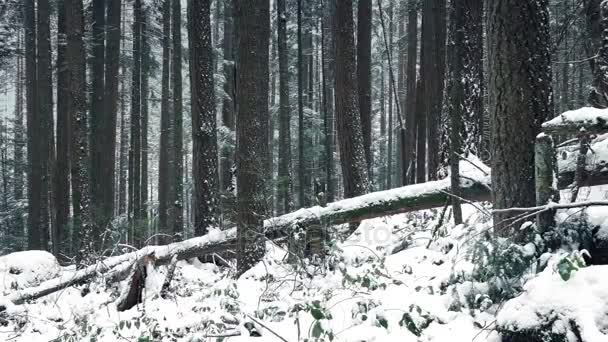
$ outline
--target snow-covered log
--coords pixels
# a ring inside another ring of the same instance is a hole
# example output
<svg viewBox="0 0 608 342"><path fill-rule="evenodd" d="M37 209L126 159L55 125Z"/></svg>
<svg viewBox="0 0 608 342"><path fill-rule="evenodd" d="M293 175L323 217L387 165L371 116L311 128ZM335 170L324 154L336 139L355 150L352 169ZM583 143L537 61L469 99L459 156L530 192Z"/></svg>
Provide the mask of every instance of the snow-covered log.
<svg viewBox="0 0 608 342"><path fill-rule="evenodd" d="M575 110L567 111L549 121L542 124L543 132L550 134L578 134L581 129L585 129L588 133L599 133L608 132L608 109L601 109L590 107L584 107Z"/></svg>
<svg viewBox="0 0 608 342"><path fill-rule="evenodd" d="M394 189L372 193L331 203L324 207L317 206L300 210L277 217L264 221L265 235L272 239L284 238L297 229L321 225L337 225L385 216L432 208L444 205L450 196L450 178L442 180L412 185ZM72 273L67 273L57 278L44 282L37 286L13 293L8 297L15 305L39 298L65 288L85 281L97 275L128 274L134 264L145 257L153 255L157 266L170 264L174 260L184 260L223 252L236 247L236 227L222 231L216 229L203 236L161 246L148 246L134 252L107 258L90 266ZM490 200L490 169L475 159L460 162L462 198L472 201Z"/></svg>

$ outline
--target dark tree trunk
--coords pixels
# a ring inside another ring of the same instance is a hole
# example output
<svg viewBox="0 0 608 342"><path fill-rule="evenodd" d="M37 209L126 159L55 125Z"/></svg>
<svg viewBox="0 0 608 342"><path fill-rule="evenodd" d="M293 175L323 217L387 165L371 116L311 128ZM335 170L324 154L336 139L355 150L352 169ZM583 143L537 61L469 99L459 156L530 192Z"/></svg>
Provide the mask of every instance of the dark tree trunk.
<svg viewBox="0 0 608 342"><path fill-rule="evenodd" d="M40 136L39 138L40 123L37 109L36 64L36 17L34 0L24 0L25 55L26 108L27 138L27 157L28 161L27 176L28 220L28 241L27 245L28 249L45 249L47 245L42 243L42 235L45 235L46 229L41 221L42 180L41 163L39 153Z"/></svg>
<svg viewBox="0 0 608 342"><path fill-rule="evenodd" d="M553 113L551 82L550 43L548 0L525 2L511 0L509 1L488 1L487 24L489 71L489 108L491 133L492 179L493 201L495 208L526 207L535 205L534 160L534 143L536 135L540 132L540 124ZM503 221L510 216L504 213L495 213L494 218L495 232L501 236L512 236L517 227L510 227ZM525 26L526 30L518 29ZM515 60L512 56L519 56Z"/></svg>
<svg viewBox="0 0 608 342"><path fill-rule="evenodd" d="M91 214L91 200L88 161L88 152L86 87L85 77L86 69L84 42L84 28L83 5L81 0L65 0L67 23L66 27L67 37L66 60L68 69L69 90L70 94L68 103L71 120L71 171L72 193L74 220L77 239L76 252L77 260L86 261L88 255L93 251L94 241L99 238L94 236L93 225Z"/></svg>
<svg viewBox="0 0 608 342"><path fill-rule="evenodd" d="M268 142L268 104L269 72L268 68L270 28L270 8L268 0L237 0L236 16L238 20L238 56L239 66L237 74L238 91L237 159L237 273L241 274L258 262L265 252L265 241L263 237L263 218L267 211L266 196L268 191L265 158L259 158L267 154Z"/></svg>
<svg viewBox="0 0 608 342"><path fill-rule="evenodd" d="M193 157L194 205L194 231L196 236L201 236L207 233L210 228L217 227L219 220L219 190L216 123L215 113L213 48L211 36L211 0L206 0L189 2L188 23L191 81L191 98Z"/></svg>
<svg viewBox="0 0 608 342"><path fill-rule="evenodd" d="M162 6L162 68L161 91L161 111L159 164L158 168L159 172L158 195L158 225L160 229L159 233L173 234L173 230L169 225L169 211L172 183L171 176L171 147L172 143L171 138L171 118L169 105L170 89L170 51L171 13L170 0L164 0ZM161 241L165 240L166 244L171 241L162 238Z"/></svg>
<svg viewBox="0 0 608 342"><path fill-rule="evenodd" d="M17 55L17 68L15 84L15 97L14 130L14 178L13 182L14 190L14 198L16 202L22 201L24 195L23 184L25 160L24 159L24 131L23 120L24 106L23 99L24 95L23 76L24 72L23 59L21 55ZM18 251L24 248L24 224L21 213L14 218L12 225L13 229L12 233L14 238L14 250ZM22 36L20 32L17 37L18 41L18 48L22 49Z"/></svg>
<svg viewBox="0 0 608 342"><path fill-rule="evenodd" d="M403 102L405 107L405 117L406 135L404 160L404 164L407 174L406 184L411 184L415 183L416 166L416 138L417 134L416 115L416 106L417 50L418 22L418 0L409 0L408 5L407 44L407 69L406 102Z"/></svg>
<svg viewBox="0 0 608 342"><path fill-rule="evenodd" d="M439 167L440 144L439 139L440 133L439 129L443 102L443 98L445 71L446 20L446 0L431 0L423 2L423 24L422 28L424 36L422 46L426 53L426 57L422 63L427 65L426 73L421 73L421 77L425 82L426 104L425 109L428 127L427 137L428 149L428 167L427 172L429 180L436 180Z"/></svg>
<svg viewBox="0 0 608 342"><path fill-rule="evenodd" d="M357 23L357 66L359 106L362 133L368 172L371 176L372 164L372 154L371 145L372 137L371 132L372 128L371 111L372 106L371 99L371 58L372 24L372 0L359 0L357 14L358 18Z"/></svg>
<svg viewBox="0 0 608 342"><path fill-rule="evenodd" d="M324 93L325 108L324 119L325 146L326 194L326 198L327 202L333 202L335 198L336 187L334 174L335 166L335 160L334 156L335 150L335 117L334 98L335 76L335 43L333 27L333 19L335 14L336 6L335 0L327 0L324 7L322 47L323 51L323 71Z"/></svg>
<svg viewBox="0 0 608 342"><path fill-rule="evenodd" d="M378 172L376 180L377 188L379 190L386 190L386 180L387 174L386 163L385 163L387 151L386 140L387 133L386 106L386 95L385 91L386 87L385 64L384 58L381 62L380 81L379 79L380 87L379 101L380 107L380 130L379 149Z"/></svg>
<svg viewBox="0 0 608 342"><path fill-rule="evenodd" d="M129 164L129 180L130 194L129 198L131 216L134 227L139 228L139 221L142 216L141 193L141 73L141 38L143 17L141 0L135 0L133 4L134 19L133 28L133 62L131 90L131 123L130 127L131 133L130 138L131 140L129 154L130 159ZM131 237L135 237L134 230Z"/></svg>
<svg viewBox="0 0 608 342"><path fill-rule="evenodd" d="M116 142L117 139L116 134L118 103L120 56L122 5L121 0L107 0L107 7L106 38L105 52L104 111L105 114L103 130L103 138L104 152L101 157L103 161L101 173L104 184L101 195L102 202L98 206L101 210L100 222L106 225L111 218L114 212L115 202L115 188Z"/></svg>
<svg viewBox="0 0 608 342"><path fill-rule="evenodd" d="M224 92L222 110L222 123L225 128L232 133L235 128L235 114L236 110L235 103L235 74L236 62L234 45L235 43L235 28L233 14L233 1L227 1L224 6L224 28L223 51L224 58L223 69L225 80L223 88ZM224 141L221 151L220 162L220 185L221 191L230 191L233 187L233 175L232 170L234 163L234 148L235 140ZM231 138L232 134L226 134Z"/></svg>
<svg viewBox="0 0 608 342"><path fill-rule="evenodd" d="M416 125L417 129L416 138L416 183L422 183L426 182L426 136L427 118L425 114L425 100L424 95L425 93L424 82L422 78L423 73L421 72L421 77L417 80L415 96L416 94ZM421 52L421 61L425 57L425 53Z"/></svg>
<svg viewBox="0 0 608 342"><path fill-rule="evenodd" d="M37 0L37 5L36 28L37 32L36 41L37 41L36 94L36 106L37 116L34 120L38 121L39 131L35 139L39 141L38 148L38 153L40 164L39 170L41 179L40 194L40 242L42 249L47 249L49 230L49 206L51 190L50 184L51 168L54 157L54 147L51 149L53 143L53 132L52 83L51 58L50 33L50 6L48 0Z"/></svg>
<svg viewBox="0 0 608 342"><path fill-rule="evenodd" d="M278 187L278 205L277 210L279 214L290 212L292 207L292 196L291 191L292 187L291 176L291 143L290 112L291 110L289 100L289 52L287 42L287 28L288 14L286 10L286 0L278 0L277 7L278 33L277 31L279 67L279 125L278 168L277 189Z"/></svg>
<svg viewBox="0 0 608 342"><path fill-rule="evenodd" d="M397 46L398 52L396 55L391 55L391 73L396 68L397 76L397 88L396 103L399 108L404 108L405 117L407 116L406 97L406 74L407 56L406 45L407 41L403 38L406 37L405 28L406 23L405 18L405 3L402 3L399 8L397 21L398 23L397 34L399 38ZM400 186L406 185L406 178L403 174L407 172L407 158L405 158L405 149L406 147L401 135L402 130L401 123L403 119L398 117L400 125L399 124L398 134L396 158L396 166L397 170L396 174L395 185ZM397 65L394 65L395 61Z"/></svg>
<svg viewBox="0 0 608 342"><path fill-rule="evenodd" d="M342 172L344 183L344 193L346 198L357 196L366 193L369 187L363 139L361 130L357 90L356 65L352 0L339 0L337 4L334 25L336 41L336 122L340 152Z"/></svg>
<svg viewBox="0 0 608 342"><path fill-rule="evenodd" d="M450 120L450 148L449 161L451 172L451 179L452 193L457 196L452 198L454 218L456 224L462 223L462 212L458 197L461 197L459 170L460 154L471 151L479 151L481 144L481 123L483 119L483 98L482 94L483 74L483 47L482 38L483 2L478 0L464 0L452 5L450 16L450 24L449 56L448 65L449 69L448 84L448 109Z"/></svg>
<svg viewBox="0 0 608 342"><path fill-rule="evenodd" d="M56 160L53 178L53 191L55 195L54 212L56 223L56 238L57 244L53 246L53 251L56 256L65 255L69 255L69 234L68 219L70 211L70 189L69 180L70 160L69 156L70 134L70 114L67 105L69 95L68 82L68 76L66 60L66 17L64 0L58 0L57 34L57 125Z"/></svg>
<svg viewBox="0 0 608 342"><path fill-rule="evenodd" d="M297 171L298 179L298 207L306 207L306 191L307 187L306 180L306 172L305 168L306 164L305 158L305 128L304 105L303 95L305 82L304 78L306 74L304 62L303 47L303 35L302 31L303 27L302 18L302 13L303 9L302 0L298 0L297 5L297 28L298 50L298 58L297 62L298 68L298 96L298 167Z"/></svg>
<svg viewBox="0 0 608 342"><path fill-rule="evenodd" d="M141 72L141 136L141 201L142 205L141 214L141 218L147 228L147 220L149 203L148 202L148 134L149 110L149 106L148 102L149 96L150 57L151 49L149 41L148 20L149 11L146 9L143 16L141 42L142 53L141 60L142 67Z"/></svg>
<svg viewBox="0 0 608 342"><path fill-rule="evenodd" d="M92 0L91 6L92 10L92 38L91 43L92 47L91 72L90 128L91 168L90 173L92 189L92 201L94 208L93 214L96 223L96 227L102 228L109 217L104 209L105 203L105 193L111 182L113 182L113 178L107 179L108 175L104 172L107 167L105 159L110 152L107 147L109 146L107 132L105 128L108 117L106 115L104 97L105 43L105 0ZM98 236L99 229L94 236Z"/></svg>
<svg viewBox="0 0 608 342"><path fill-rule="evenodd" d="M173 107L174 121L173 119L174 175L174 181L173 197L170 203L173 224L173 234L182 234L183 230L183 157L182 96L182 56L181 33L181 9L180 0L172 0L172 36L173 48L172 63Z"/></svg>
<svg viewBox="0 0 608 342"><path fill-rule="evenodd" d="M127 64L123 62L121 66L120 83L120 108L121 112L120 133L119 182L118 207L118 214L120 215L127 214L127 194L128 170L129 133L128 132L127 125L126 102L127 104L126 93ZM126 51L126 40L123 35L120 42L122 51ZM126 4L124 1L121 6L123 14L126 11ZM121 31L124 32L124 21L121 25ZM108 57L110 64L111 62L111 57Z"/></svg>
<svg viewBox="0 0 608 342"><path fill-rule="evenodd" d="M386 189L391 189L393 184L393 153L394 149L393 138L394 123L393 110L393 83L389 76L388 97L388 128L387 151L387 168ZM389 24L389 41L388 45L389 53L392 55L394 24L394 7L393 0L389 0L389 4L387 9Z"/></svg>

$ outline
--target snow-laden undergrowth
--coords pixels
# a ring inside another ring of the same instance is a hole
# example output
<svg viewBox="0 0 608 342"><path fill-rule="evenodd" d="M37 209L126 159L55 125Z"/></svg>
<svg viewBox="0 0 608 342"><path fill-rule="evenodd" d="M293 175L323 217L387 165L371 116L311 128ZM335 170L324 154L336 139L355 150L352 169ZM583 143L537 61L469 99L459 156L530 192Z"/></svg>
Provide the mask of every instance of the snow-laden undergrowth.
<svg viewBox="0 0 608 342"><path fill-rule="evenodd" d="M528 224L521 227L530 231L527 242L520 245L489 237L491 222L485 208L465 205L465 224L453 227L448 209L446 215L439 209L364 221L350 239L330 245L325 260L299 260L295 264L287 263L287 250L268 242L268 252L262 262L235 281L231 269L193 261L179 263L168 296L161 298L160 292L166 273L165 267L149 267L143 303L125 312L117 312L115 301L125 284L106 284L101 281L70 288L23 305L13 305L6 299L0 301L5 308L0 315L0 340L21 341L296 341L481 341L498 342L513 331L554 331L559 338L551 341L576 341L577 335L591 342L608 340L608 289L608 266L560 268L567 260L575 260L575 255L562 250L539 256L544 243ZM61 270L50 256L41 252L24 252L0 258L0 280L3 295L69 270ZM604 225L607 217L603 211L593 208L587 211L591 225ZM577 248L577 236L567 239L569 227L559 234L562 241ZM573 212L561 212L559 220L572 221ZM593 196L603 196L603 190Z"/></svg>

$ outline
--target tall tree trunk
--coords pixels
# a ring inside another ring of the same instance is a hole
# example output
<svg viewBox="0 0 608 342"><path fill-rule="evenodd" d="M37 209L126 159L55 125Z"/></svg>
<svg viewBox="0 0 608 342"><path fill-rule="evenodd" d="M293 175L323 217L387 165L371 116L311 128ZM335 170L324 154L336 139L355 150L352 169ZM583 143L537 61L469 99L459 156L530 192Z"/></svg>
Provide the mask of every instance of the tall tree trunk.
<svg viewBox="0 0 608 342"><path fill-rule="evenodd" d="M120 133L119 181L118 207L118 214L120 215L127 214L127 194L128 172L129 132L127 128L127 124L126 103L127 103L126 94L127 64L123 62L120 68L121 72L120 77L120 108L121 112ZM123 35L120 42L122 51L126 51L126 39ZM122 13L126 13L126 2L123 2L121 6ZM121 22L121 32L125 32L125 23ZM111 57L108 57L108 61L111 66ZM127 236L122 237L126 238Z"/></svg>
<svg viewBox="0 0 608 342"><path fill-rule="evenodd" d="M388 128L387 151L387 168L386 189L391 189L393 184L392 180L393 174L393 153L394 149L393 144L394 119L393 114L393 83L389 76L388 99ZM392 55L394 29L394 7L393 0L389 0L389 4L387 9L389 20L389 53Z"/></svg>
<svg viewBox="0 0 608 342"><path fill-rule="evenodd" d="M107 9L106 36L105 53L104 110L105 116L103 130L105 153L101 156L103 159L102 178L106 180L104 189L102 189L103 201L101 204L102 216L100 222L106 224L111 219L114 212L115 202L115 191L116 187L115 180L116 173L115 169L116 161L116 133L119 92L119 72L120 66L122 5L121 0L107 0Z"/></svg>
<svg viewBox="0 0 608 342"><path fill-rule="evenodd" d="M65 255L69 255L69 235L68 218L70 211L70 192L69 179L70 161L69 156L70 134L70 114L67 105L69 95L68 82L68 75L66 61L66 17L64 0L58 0L57 37L57 131L56 154L57 160L54 171L53 180L53 189L55 196L55 203L54 207L56 223L56 238L57 244L53 246L53 251L56 256Z"/></svg>
<svg viewBox="0 0 608 342"><path fill-rule="evenodd" d="M33 230L38 231L39 243L33 242L29 249L47 249L48 242L50 187L50 168L53 157L51 153L51 146L53 126L52 88L50 32L50 6L48 0L37 0L36 29L37 58L36 73L36 106L33 120L37 122L38 132L31 132L37 135L33 138L37 143L36 151L38 162L33 165L39 166L37 169L40 187L39 192L39 226Z"/></svg>
<svg viewBox="0 0 608 342"><path fill-rule="evenodd" d="M141 193L141 73L141 38L143 17L141 0L135 0L133 4L134 19L133 28L133 62L131 92L131 123L130 128L131 132L130 139L131 139L129 152L130 162L129 178L130 194L129 198L133 225L132 238L132 242L136 243L136 234L135 229L139 230L140 220L142 216Z"/></svg>
<svg viewBox="0 0 608 342"><path fill-rule="evenodd" d="M28 249L45 249L47 244L43 244L42 237L46 232L46 228L41 221L42 180L41 163L39 154L40 136L39 137L40 123L37 109L36 64L36 17L34 0L25 0L24 5L25 49L25 71L26 93L26 112L27 134L27 154L28 164L27 173L28 225L28 241L27 245Z"/></svg>
<svg viewBox="0 0 608 342"><path fill-rule="evenodd" d="M372 0L359 0L357 14L358 18L357 23L357 65L359 108L361 124L368 174L371 175L372 167L372 152L371 147L372 137L371 133L372 129L371 96L372 89L371 84L371 58L372 24Z"/></svg>
<svg viewBox="0 0 608 342"><path fill-rule="evenodd" d="M224 92L222 108L222 124L230 133L234 132L235 126L235 81L236 55L234 47L235 41L235 29L233 13L233 1L227 1L224 6L224 25L223 54L224 58L223 69L225 80L223 88ZM233 176L232 169L234 162L234 146L235 142L232 138L232 134L227 134L227 139L222 146L220 159L220 185L221 191L227 191L233 187Z"/></svg>
<svg viewBox="0 0 608 342"><path fill-rule="evenodd" d="M24 167L25 163L24 158L24 137L23 114L24 110L23 95L23 79L24 69L22 56L17 53L17 68L15 84L15 97L14 130L14 179L13 183L14 189L14 198L16 202L20 202L23 198L24 194L23 185ZM12 233L14 238L14 250L18 251L23 249L24 245L24 223L20 211L18 216L17 214L12 224L13 229ZM18 40L18 49L22 49L22 35L20 31L17 38Z"/></svg>
<svg viewBox="0 0 608 342"><path fill-rule="evenodd" d="M158 225L160 228L160 233L173 234L173 229L169 225L169 210L172 178L171 180L171 147L172 143L171 138L171 118L169 105L170 89L170 51L171 13L170 0L164 0L162 6L162 68L161 91L161 113L160 134L159 169L158 188ZM167 243L171 242L166 239L159 239Z"/></svg>
<svg viewBox="0 0 608 342"><path fill-rule="evenodd" d="M548 0L525 2L510 0L508 1L488 1L487 29L489 68L489 104L491 135L491 154L493 202L495 208L526 207L535 205L534 166L534 143L536 135L540 132L540 124L553 113L551 81L550 42ZM501 236L512 236L517 227L511 227L504 221L511 215L499 212L494 214L494 231ZM518 29L525 26L525 31ZM512 56L519 56L515 60Z"/></svg>
<svg viewBox="0 0 608 342"><path fill-rule="evenodd" d="M291 191L292 187L291 176L291 142L290 111L291 111L289 99L289 53L287 41L287 31L288 13L286 10L286 0L277 0L277 25L279 69L279 130L278 163L278 177L277 181L278 195L278 204L277 210L280 215L291 211L292 203Z"/></svg>
<svg viewBox="0 0 608 342"><path fill-rule="evenodd" d="M108 132L105 129L107 119L104 98L105 42L105 6L106 0L92 0L91 6L92 10L92 48L91 71L91 91L90 128L91 168L90 173L92 189L92 201L94 208L93 213L97 228L103 228L109 218L110 213L105 212L105 193L108 188L112 186L113 178L108 178L109 175L104 171L109 167L106 163L106 159L109 152ZM97 230L95 236L99 236L101 230Z"/></svg>
<svg viewBox="0 0 608 342"><path fill-rule="evenodd" d="M267 211L266 196L268 191L265 159L258 157L267 155L268 141L268 102L269 72L268 68L270 28L270 9L269 0L236 0L236 15L238 22L238 56L239 66L237 74L238 93L237 160L237 273L241 274L260 260L265 251L265 241L263 237L263 218Z"/></svg>
<svg viewBox="0 0 608 342"><path fill-rule="evenodd" d="M303 35L302 31L303 27L302 18L302 13L303 9L302 0L298 0L297 5L297 28L298 50L298 58L297 62L298 68L298 133L298 167L297 171L298 179L298 207L306 207L306 172L305 168L306 164L305 159L305 128L304 105L303 95L305 82L304 77L306 73L304 62Z"/></svg>
<svg viewBox="0 0 608 342"><path fill-rule="evenodd" d="M93 250L95 240L91 212L91 200L88 161L87 112L85 75L86 71L84 41L84 28L83 5L81 0L65 0L67 23L66 27L67 37L66 59L68 70L69 90L70 94L68 103L71 120L71 171L72 193L75 226L77 238L76 251L77 260L86 260Z"/></svg>
<svg viewBox="0 0 608 342"><path fill-rule="evenodd" d="M215 113L213 48L211 36L211 0L206 0L189 2L189 11L188 24L191 78L191 98L193 157L194 205L194 231L196 236L201 236L207 233L211 227L216 227L219 221L219 184L217 150L216 117Z"/></svg>
<svg viewBox="0 0 608 342"><path fill-rule="evenodd" d="M406 24L405 19L405 3L401 3L398 10L398 23L397 34L399 38L397 45L398 52L397 54L398 58L394 58L392 63L397 63L397 65L391 65L391 68L395 68L397 72L397 90L396 101L398 107L403 105L405 116L407 116L407 106L405 106L407 93L406 90L407 77L406 73L407 57L406 45L407 41L405 39L406 36L405 29ZM401 139L402 127L398 128L397 132L399 132L397 144L396 162L397 166L396 178L395 182L397 186L402 186L408 182L403 175L407 172L406 146L404 139Z"/></svg>
<svg viewBox="0 0 608 342"><path fill-rule="evenodd" d="M407 176L407 180L406 184L411 184L415 183L416 167L416 137L417 133L416 116L416 99L417 57L418 15L418 0L409 0L408 5L407 44L407 64L406 69L407 77L406 102L403 102L405 107L405 117L406 133L407 137L405 143L404 167L406 168Z"/></svg>
<svg viewBox="0 0 608 342"><path fill-rule="evenodd" d="M344 194L346 198L357 196L366 193L369 187L363 139L361 129L357 91L356 64L352 0L339 0L337 4L334 25L336 40L336 115L337 129L341 160L342 172L344 183Z"/></svg>
<svg viewBox="0 0 608 342"><path fill-rule="evenodd" d="M151 49L149 41L148 20L149 11L147 7L144 11L142 26L141 46L142 50L141 65L142 63L141 88L141 188L142 218L147 228L147 217L149 205L148 200L148 133L149 111L149 106L148 102L149 98L150 55Z"/></svg>
<svg viewBox="0 0 608 342"><path fill-rule="evenodd" d="M428 167L427 172L429 180L436 180L439 167L439 139L440 133L439 129L443 102L445 71L446 20L446 0L431 0L423 2L423 33L426 29L427 34L423 40L423 48L428 52L427 57L427 74L423 74L422 78L428 77L425 82L425 90L427 103L425 107L426 116L428 120L427 134L428 150Z"/></svg>
<svg viewBox="0 0 608 342"><path fill-rule="evenodd" d="M182 96L182 56L181 33L181 9L180 0L172 0L172 36L173 43L172 68L173 98L173 112L174 116L173 125L174 169L174 186L173 197L171 203L172 208L171 211L173 218L173 230L174 234L182 234L183 228L183 157Z"/></svg>
<svg viewBox="0 0 608 342"><path fill-rule="evenodd" d="M324 5L324 10L322 32L323 71L324 101L324 125L325 145L326 201L329 203L335 200L334 158L335 148L335 137L334 100L335 72L335 43L333 27L333 19L335 14L336 4L335 0L325 0Z"/></svg>

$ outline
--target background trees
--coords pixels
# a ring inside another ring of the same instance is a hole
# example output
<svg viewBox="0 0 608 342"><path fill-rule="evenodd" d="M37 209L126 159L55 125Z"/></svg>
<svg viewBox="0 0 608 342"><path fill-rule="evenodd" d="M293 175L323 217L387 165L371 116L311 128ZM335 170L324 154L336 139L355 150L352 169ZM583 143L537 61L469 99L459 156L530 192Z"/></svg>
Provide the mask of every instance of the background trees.
<svg viewBox="0 0 608 342"><path fill-rule="evenodd" d="M265 212L266 204L280 214L300 207L318 205L370 191L435 179L456 170L460 155L471 153L492 161L497 169L496 205L530 204L530 151L520 146L529 144L542 120L562 111L586 104L593 73L602 61L594 57L601 46L601 14L599 1L576 2L553 0L531 5L519 4L510 12L494 3L483 21L482 1L409 0L351 1L330 0L258 2L270 12L253 11L254 4L230 1L197 1L184 10L178 0L148 1L95 0L82 9L82 24L69 22L68 11L78 11L76 0L25 0L20 8L0 11L0 20L15 37L0 31L0 72L16 86L7 90L14 113L2 114L3 152L0 186L14 189L3 203L2 215L10 218L13 237L27 237L28 248L46 249L73 257L82 225L83 201L90 201L92 238L99 253L111 243L166 243L179 236L201 235L211 226L257 225L273 211ZM72 49L80 43L90 55L76 67L68 64L68 34L73 34ZM546 32L538 27L524 37L507 34L516 21L527 27L538 19L547 25ZM497 97L501 90L515 87L525 96L519 102ZM515 182L523 184L515 196L499 195ZM552 88L557 99L555 112L546 99ZM511 148L509 135L527 136ZM517 73L524 57L531 56L530 66ZM529 45L513 44L514 36L529 39ZM69 24L92 28L90 32L74 30ZM517 154L517 172L507 166ZM184 32L188 32L188 49L182 51ZM78 106L68 100L76 90ZM601 95L601 83L595 81L595 93ZM546 7L556 15L548 22ZM543 81L525 81L538 75Z"/></svg>

